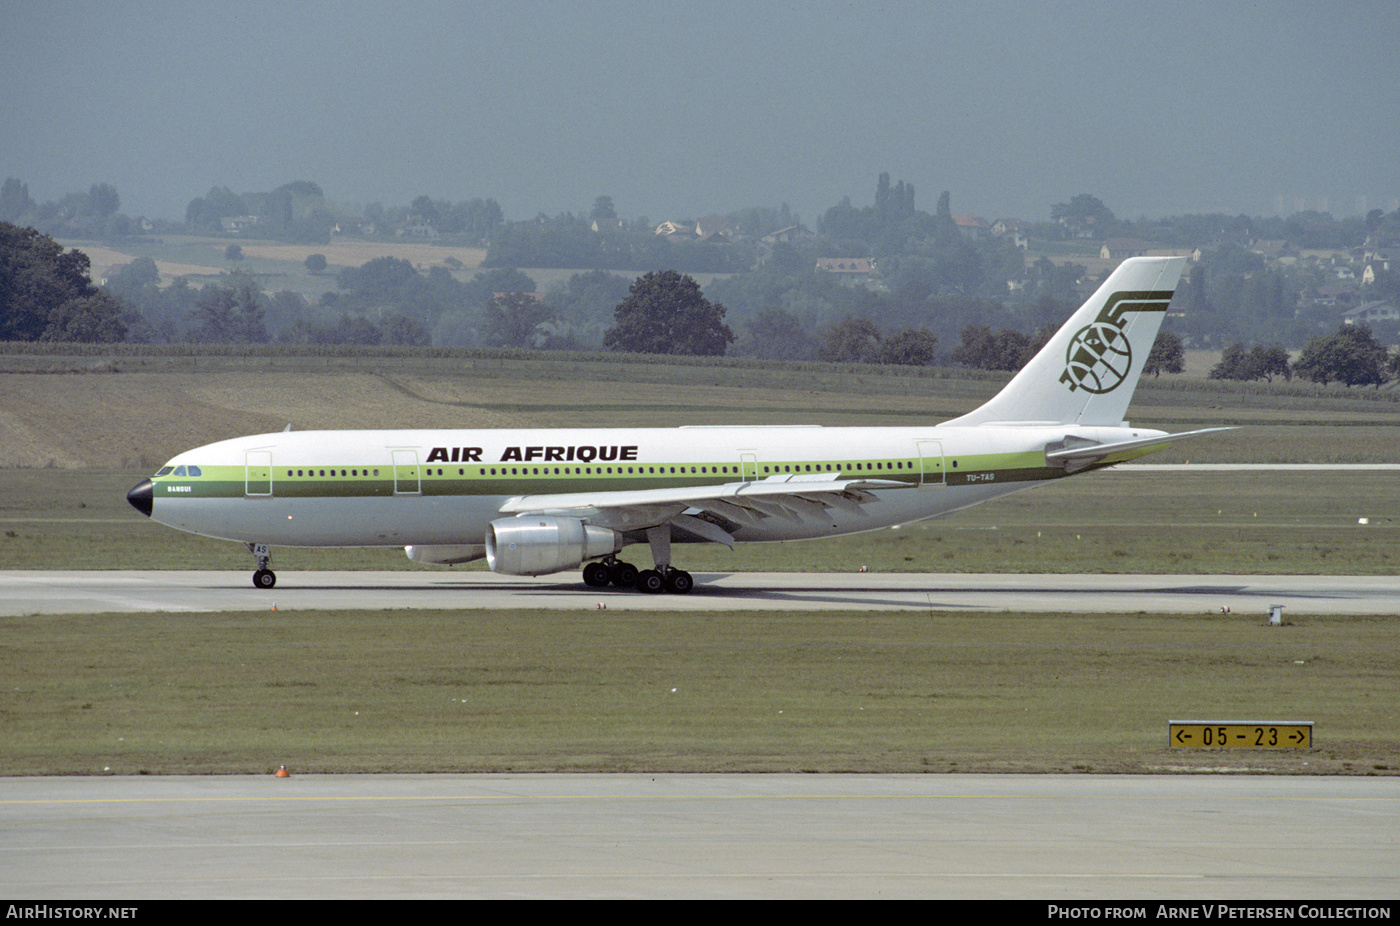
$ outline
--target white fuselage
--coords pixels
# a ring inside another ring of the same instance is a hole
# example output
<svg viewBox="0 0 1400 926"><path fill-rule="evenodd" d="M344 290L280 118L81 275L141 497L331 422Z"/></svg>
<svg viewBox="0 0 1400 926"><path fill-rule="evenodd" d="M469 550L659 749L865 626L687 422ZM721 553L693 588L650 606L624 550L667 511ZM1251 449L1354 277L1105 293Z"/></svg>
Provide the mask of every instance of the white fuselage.
<svg viewBox="0 0 1400 926"><path fill-rule="evenodd" d="M388 546L480 544L505 505L522 497L731 485L778 480L794 482L840 477L895 482L902 486L871 490L862 505L736 522L726 527L741 542L795 540L863 531L938 516L1064 476L1066 470L1046 463L1045 450L1070 438L1103 444L1163 433L1146 429L1025 424L1009 426L890 428L754 427L694 427L667 429L312 431L263 434L219 442L179 454L153 479L151 519L185 531L242 542L298 546Z"/></svg>

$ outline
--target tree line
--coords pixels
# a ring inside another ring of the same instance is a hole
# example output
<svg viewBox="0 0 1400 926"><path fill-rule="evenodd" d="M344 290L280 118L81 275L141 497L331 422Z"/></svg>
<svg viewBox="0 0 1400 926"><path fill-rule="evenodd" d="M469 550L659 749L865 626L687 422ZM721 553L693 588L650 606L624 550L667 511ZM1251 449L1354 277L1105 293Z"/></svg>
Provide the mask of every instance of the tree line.
<svg viewBox="0 0 1400 926"><path fill-rule="evenodd" d="M35 231L0 222L0 340L109 342L280 343L426 346L435 340L430 327L475 305L481 345L501 347L578 348L577 339L559 334L560 308L537 295L533 279L508 267L486 271L464 284L442 267L423 275L407 261L384 256L338 274L338 292L327 294L315 310L297 293L264 294L253 275L236 272L196 290L182 278L162 289L154 262L143 257L126 266L104 289L91 284L88 256ZM602 336L603 347L613 351L719 356L740 340L726 321L727 307L706 297L693 277L670 270L645 274L631 282L601 271L575 275L557 293L559 303L598 314L611 303L611 323ZM1298 375L1313 382L1379 386L1400 376L1400 350L1392 353L1363 325L1342 325L1333 333L1311 337L1295 362L1282 345L1228 345L1210 377L1246 381ZM884 333L869 316L849 314L814 331L783 308L772 308L751 320L749 336L771 346L769 357L926 366L940 360L938 336L927 327L910 326ZM1048 323L1033 334L973 320L963 326L949 359L972 368L1009 371L1020 368L1053 335L1058 323ZM1180 335L1163 329L1146 362L1146 373L1181 372L1185 350Z"/></svg>
<svg viewBox="0 0 1400 926"><path fill-rule="evenodd" d="M645 216L624 223L611 197L600 195L589 215L563 214L510 222L494 199L478 198L455 203L423 195L400 207L339 208L314 181L296 180L267 192L236 193L219 185L190 201L183 224L158 223L157 230L223 234L223 221L254 215L259 237L305 242L330 240L332 234L375 237L426 227L447 240L487 247L486 268L557 267L611 271L665 269L746 277L733 292L717 294L744 321L777 307L793 313L811 328L830 325L847 315L870 317L883 331L926 326L947 346L965 322L958 299L986 299L999 303L997 323L1035 331L1049 314L1035 305L1043 297L1074 306L1095 282L1071 259L1056 263L1017 249L1009 236L967 237L957 229L949 192L940 193L933 213L921 210L913 185L881 173L870 206L855 206L847 196L819 216L813 233L787 207L739 209L724 217L733 236L675 242L657 234ZM1303 301L1300 294L1336 283L1329 267L1303 260L1284 265L1249 248L1259 238L1286 240L1296 247L1358 248L1368 241L1400 246L1400 210L1343 219L1309 212L1274 218L1203 214L1125 221L1091 193L1080 193L1050 207L1051 220L1021 225L1033 240L1099 241L1108 236L1133 236L1161 248L1207 247L1182 287L1191 302L1179 332L1194 347L1221 349L1237 340L1252 344L1282 343L1295 348L1336 325L1337 308ZM105 182L51 203L36 204L24 183L11 177L0 190L0 220L30 225L49 234L98 237L140 233L135 222L121 214L118 192ZM875 266L865 287L876 294L872 304L863 310L815 289L805 277L821 258L870 258ZM1382 270L1360 297L1400 303L1400 271ZM600 343L601 327L567 332L582 344ZM1400 341L1400 325L1378 326L1376 336L1391 343ZM792 306L775 306L768 292L778 285ZM734 350L744 353L752 341L739 331ZM763 238L776 232L785 232L777 242Z"/></svg>
<svg viewBox="0 0 1400 926"><path fill-rule="evenodd" d="M870 206L855 206L848 196L819 216L814 234L787 207L739 210L729 216L735 239L671 242L654 234L649 220L621 221L610 197L599 196L592 213L507 221L494 200L477 199L454 203L423 195L403 207L368 206L353 218L334 206L315 182L293 181L267 193L235 193L221 186L191 201L182 228L215 233L233 215L259 215L259 234L293 240L326 240L334 227L346 234L382 233L393 224L422 221L461 241L487 245L489 257L477 281L461 282L444 268L406 273L389 290L361 292L349 275L313 305L292 293L264 293L264 327L269 338L323 339L348 330L358 338L424 338L443 346L495 345L524 339L532 346L600 347L631 282L628 267L721 275L705 285L705 296L726 307L733 336L727 351L740 356L805 359L827 356L875 356L872 344L903 344L910 358L933 350L934 362L965 362L974 352L962 335L972 325L1029 336L1065 318L1102 278L1072 260L1055 261L1016 249L1010 238L969 237L958 229L949 192L942 192L932 213L920 209L913 185L881 173ZM1340 223L1308 214L1293 225L1223 215L1126 222L1090 193L1051 206L1052 219L1029 227L1035 237L1069 239L1081 234L1134 233L1161 244L1215 238L1182 283L1179 299L1187 303L1185 315L1170 324L1194 348L1277 343L1297 347L1336 326L1338 309L1300 303L1300 292L1329 282L1324 268L1270 262L1244 244L1244 235L1298 232L1312 241L1400 240L1400 211ZM190 286L178 280L168 296L128 292L130 338L167 341L208 329L192 323ZM73 215L112 228L121 206L115 190L102 183L54 208L34 203L23 183L11 178L0 192L0 217ZM535 292L534 284L509 280L520 266L577 266L580 271L527 306L494 305L495 293ZM817 266L820 257L873 260L873 268L861 285L851 285ZM1400 302L1400 272L1382 271L1365 295ZM1374 335L1385 342L1400 339L1400 326L1379 327ZM1000 358L1004 345L983 336L979 342ZM852 335L852 327L869 324L875 335Z"/></svg>
<svg viewBox="0 0 1400 926"><path fill-rule="evenodd" d="M1280 343L1247 347L1240 341L1225 347L1220 362L1209 372L1210 379L1244 381L1272 380L1276 375L1290 381L1295 374L1303 379L1325 385L1336 382L1349 386L1380 386L1400 377L1400 348L1393 352L1379 341L1367 326L1342 324L1334 333L1311 336L1294 362L1289 353Z"/></svg>

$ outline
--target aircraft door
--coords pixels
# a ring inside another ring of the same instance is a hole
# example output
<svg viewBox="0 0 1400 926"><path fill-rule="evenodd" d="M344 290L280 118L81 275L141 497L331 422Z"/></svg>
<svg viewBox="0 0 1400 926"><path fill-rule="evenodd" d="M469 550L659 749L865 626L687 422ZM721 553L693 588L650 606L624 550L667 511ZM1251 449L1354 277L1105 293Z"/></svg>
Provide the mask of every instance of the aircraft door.
<svg viewBox="0 0 1400 926"><path fill-rule="evenodd" d="M267 497L273 495L272 484L272 455L270 451L245 451L245 497Z"/></svg>
<svg viewBox="0 0 1400 926"><path fill-rule="evenodd" d="M757 461L755 453L740 453L740 462L742 477L742 481L749 482L757 480Z"/></svg>
<svg viewBox="0 0 1400 926"><path fill-rule="evenodd" d="M416 450L392 450L395 495L421 495L421 479Z"/></svg>
<svg viewBox="0 0 1400 926"><path fill-rule="evenodd" d="M919 440L916 444L920 462L921 475L920 487L942 487L946 485L945 466L941 441Z"/></svg>

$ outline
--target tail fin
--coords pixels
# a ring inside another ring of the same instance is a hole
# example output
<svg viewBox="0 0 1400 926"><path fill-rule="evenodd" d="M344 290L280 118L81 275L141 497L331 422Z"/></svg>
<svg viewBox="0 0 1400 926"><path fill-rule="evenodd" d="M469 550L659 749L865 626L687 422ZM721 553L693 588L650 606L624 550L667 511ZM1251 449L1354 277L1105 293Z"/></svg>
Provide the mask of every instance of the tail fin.
<svg viewBox="0 0 1400 926"><path fill-rule="evenodd" d="M995 423L1053 423L1115 426L1121 423L1187 259L1183 257L1146 257L1126 259L1050 340L998 394L978 409L945 424L962 426Z"/></svg>

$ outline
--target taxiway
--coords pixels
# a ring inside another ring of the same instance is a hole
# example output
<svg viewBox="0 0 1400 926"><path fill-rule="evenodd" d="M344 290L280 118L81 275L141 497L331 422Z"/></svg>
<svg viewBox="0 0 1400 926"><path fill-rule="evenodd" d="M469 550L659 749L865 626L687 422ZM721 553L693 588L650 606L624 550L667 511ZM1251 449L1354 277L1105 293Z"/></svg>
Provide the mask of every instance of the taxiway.
<svg viewBox="0 0 1400 926"><path fill-rule="evenodd" d="M272 590L254 589L245 572L171 571L0 571L0 614L140 612L144 611L199 612L271 609L598 609L658 609L674 611L755 610L965 610L993 612L1203 613L1225 611L1266 616L1273 605L1283 605L1283 616L1311 614L1400 614L1400 576L1237 576L1183 575L795 573L697 573L695 590L689 595L647 595L633 590L589 589L573 573L530 579L478 571L286 572Z"/></svg>
<svg viewBox="0 0 1400 926"><path fill-rule="evenodd" d="M1269 900L1392 899L1400 894L1396 819L1400 814L1400 779L1201 776L558 775L109 778L0 778L0 888L13 897L102 899L135 898L960 898Z"/></svg>

